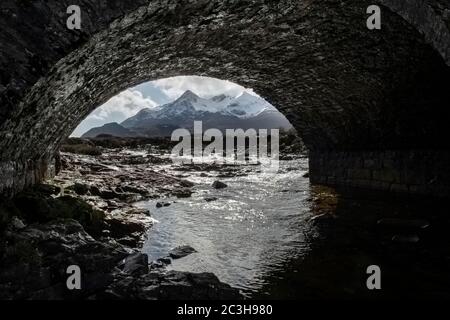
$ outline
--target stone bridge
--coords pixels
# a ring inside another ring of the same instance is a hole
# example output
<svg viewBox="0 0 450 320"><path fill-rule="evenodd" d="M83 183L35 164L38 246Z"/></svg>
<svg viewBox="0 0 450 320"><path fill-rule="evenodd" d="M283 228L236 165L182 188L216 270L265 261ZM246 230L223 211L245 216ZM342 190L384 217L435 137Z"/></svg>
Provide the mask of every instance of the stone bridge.
<svg viewBox="0 0 450 320"><path fill-rule="evenodd" d="M301 134L310 151L311 182L331 185L360 187L417 194L450 195L449 149L450 81L450 4L447 0L284 0L276 1L254 0L1 0L0 9L0 193L11 194L39 181L52 172L52 160L59 145L91 111L124 89L142 82L180 75L201 75L229 80L253 89L283 112ZM382 30L367 30L367 7L371 4L381 5ZM80 5L82 13L81 31L66 28L67 6Z"/></svg>

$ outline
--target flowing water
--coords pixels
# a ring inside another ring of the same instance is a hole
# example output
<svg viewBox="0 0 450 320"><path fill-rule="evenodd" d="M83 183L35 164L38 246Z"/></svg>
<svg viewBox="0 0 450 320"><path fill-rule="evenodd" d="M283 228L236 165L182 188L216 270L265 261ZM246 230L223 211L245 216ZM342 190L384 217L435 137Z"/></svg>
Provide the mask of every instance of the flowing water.
<svg viewBox="0 0 450 320"><path fill-rule="evenodd" d="M243 166L243 176L220 177L220 171L191 171L182 175L195 183L193 197L182 199L163 199L140 202L138 206L150 209L155 222L142 251L148 254L151 261L168 256L169 251L177 246L190 245L198 252L182 258L173 260L168 269L193 272L212 272L222 281L240 289L243 294L250 298L320 298L353 297L375 298L382 297L450 297L450 242L446 232L450 226L446 207L439 206L436 202L392 199L375 196L368 198L351 193L351 198L311 186L308 179L303 177L308 170L307 159L281 161L279 173L275 174L263 174L257 166ZM367 275L366 270L369 265L379 265L383 272L383 290L369 291L366 285ZM384 218L396 218L401 222L398 228L384 227L377 222ZM408 224L416 219L427 219L430 224L427 228L409 229ZM225 182L229 187L216 190L210 185L217 180ZM160 168L172 174L179 174L170 164ZM170 202L168 207L156 208L156 203L161 201Z"/></svg>
<svg viewBox="0 0 450 320"><path fill-rule="evenodd" d="M152 261L167 255L171 248L182 245L189 245L196 249L198 253L173 261L169 268L177 270L195 272L213 272L222 281L239 288L247 294L257 291L265 285L265 275L282 269L287 260L301 256L309 250L309 242L305 240L305 229L310 227L306 222L311 216L310 210L305 206L306 200L309 196L309 180L303 177L307 169L307 158L281 162L280 172L276 174L265 174L258 171L258 166L248 166L247 175L220 179L227 184L227 188L216 190L211 185L217 178L213 171L206 177L199 172L192 172L188 179L196 184L192 197L184 199L163 199L167 201L175 201L169 206L156 209L157 200L138 204L150 209L156 222L143 249ZM209 202L204 199L217 198Z"/></svg>

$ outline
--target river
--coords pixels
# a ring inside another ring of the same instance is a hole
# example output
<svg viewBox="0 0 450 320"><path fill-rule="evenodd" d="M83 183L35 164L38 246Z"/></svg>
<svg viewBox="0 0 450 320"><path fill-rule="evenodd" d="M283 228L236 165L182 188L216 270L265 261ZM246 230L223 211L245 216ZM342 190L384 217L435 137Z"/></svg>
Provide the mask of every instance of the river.
<svg viewBox="0 0 450 320"><path fill-rule="evenodd" d="M448 230L449 220L441 217L442 207L435 202L392 199L377 196L371 193L369 197L352 194L351 198L336 194L327 188L313 187L304 176L308 169L307 158L281 161L279 172L275 175L261 173L258 166L243 166L244 175L220 177L220 171L192 171L181 174L196 184L191 198L177 198L157 199L138 203L137 206L150 209L155 222L142 251L148 254L151 261L167 256L172 248L183 245L194 247L197 252L181 259L173 260L168 269L195 272L212 272L222 281L240 289L247 298L315 298L358 297L370 298L391 297L450 297L450 280L448 270L450 259ZM366 287L367 269L371 265L379 265L383 273L383 290L371 291ZM223 189L214 189L211 184L217 180L224 182L229 186ZM161 166L166 173L179 174L172 165ZM385 218L399 220L392 226L381 223ZM171 206L156 208L156 204L161 201L170 202ZM411 221L428 224L411 229Z"/></svg>

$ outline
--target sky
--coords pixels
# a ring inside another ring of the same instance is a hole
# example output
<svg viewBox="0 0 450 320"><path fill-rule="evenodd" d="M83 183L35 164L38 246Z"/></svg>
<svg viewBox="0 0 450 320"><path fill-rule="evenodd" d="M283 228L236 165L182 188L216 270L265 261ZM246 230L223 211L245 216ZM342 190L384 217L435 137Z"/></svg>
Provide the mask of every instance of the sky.
<svg viewBox="0 0 450 320"><path fill-rule="evenodd" d="M101 106L96 109L84 120L80 124L70 136L76 137L80 136L91 128L101 126L107 123L115 122L120 123L126 119L134 115L144 108L153 108L174 101L183 94L186 90L190 90L204 98L209 98L217 95L224 94L232 96L238 96L244 91L254 95L253 89L249 89L228 81L211 78L195 76L180 76L178 77L168 78L144 83L135 87L126 90L115 96Z"/></svg>

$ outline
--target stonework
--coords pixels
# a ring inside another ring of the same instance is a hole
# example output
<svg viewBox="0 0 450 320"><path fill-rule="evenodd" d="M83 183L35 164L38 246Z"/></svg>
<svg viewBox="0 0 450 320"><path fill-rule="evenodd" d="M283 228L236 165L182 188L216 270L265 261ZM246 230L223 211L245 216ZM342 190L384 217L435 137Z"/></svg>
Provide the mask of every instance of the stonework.
<svg viewBox="0 0 450 320"><path fill-rule="evenodd" d="M122 90L145 81L180 75L201 75L225 79L253 88L282 112L301 133L312 154L311 180L333 184L324 168L340 170L339 166L314 166L329 154L373 149L374 161L383 157L383 150L431 150L434 155L450 148L448 139L449 63L449 4L442 0L396 2L383 0L382 30L369 31L366 27L366 8L373 1L341 0L285 0L274 2L258 0L205 0L193 1L157 0L71 1L83 8L82 30L68 30L65 25L66 8L63 2L54 0L32 2L8 1L0 5L0 179L0 193L12 193L43 178L47 159L52 159L60 143L94 109ZM348 174L340 183L353 184L352 179L376 180L373 175L364 171ZM407 183L409 192L416 191Z"/></svg>
<svg viewBox="0 0 450 320"><path fill-rule="evenodd" d="M361 151L312 153L310 160L311 182L326 185L364 189L372 189L385 192L444 197L450 195L450 187L448 183L450 179L450 173L446 168L450 162L450 152L430 150L398 150L396 151L373 151L367 152Z"/></svg>

